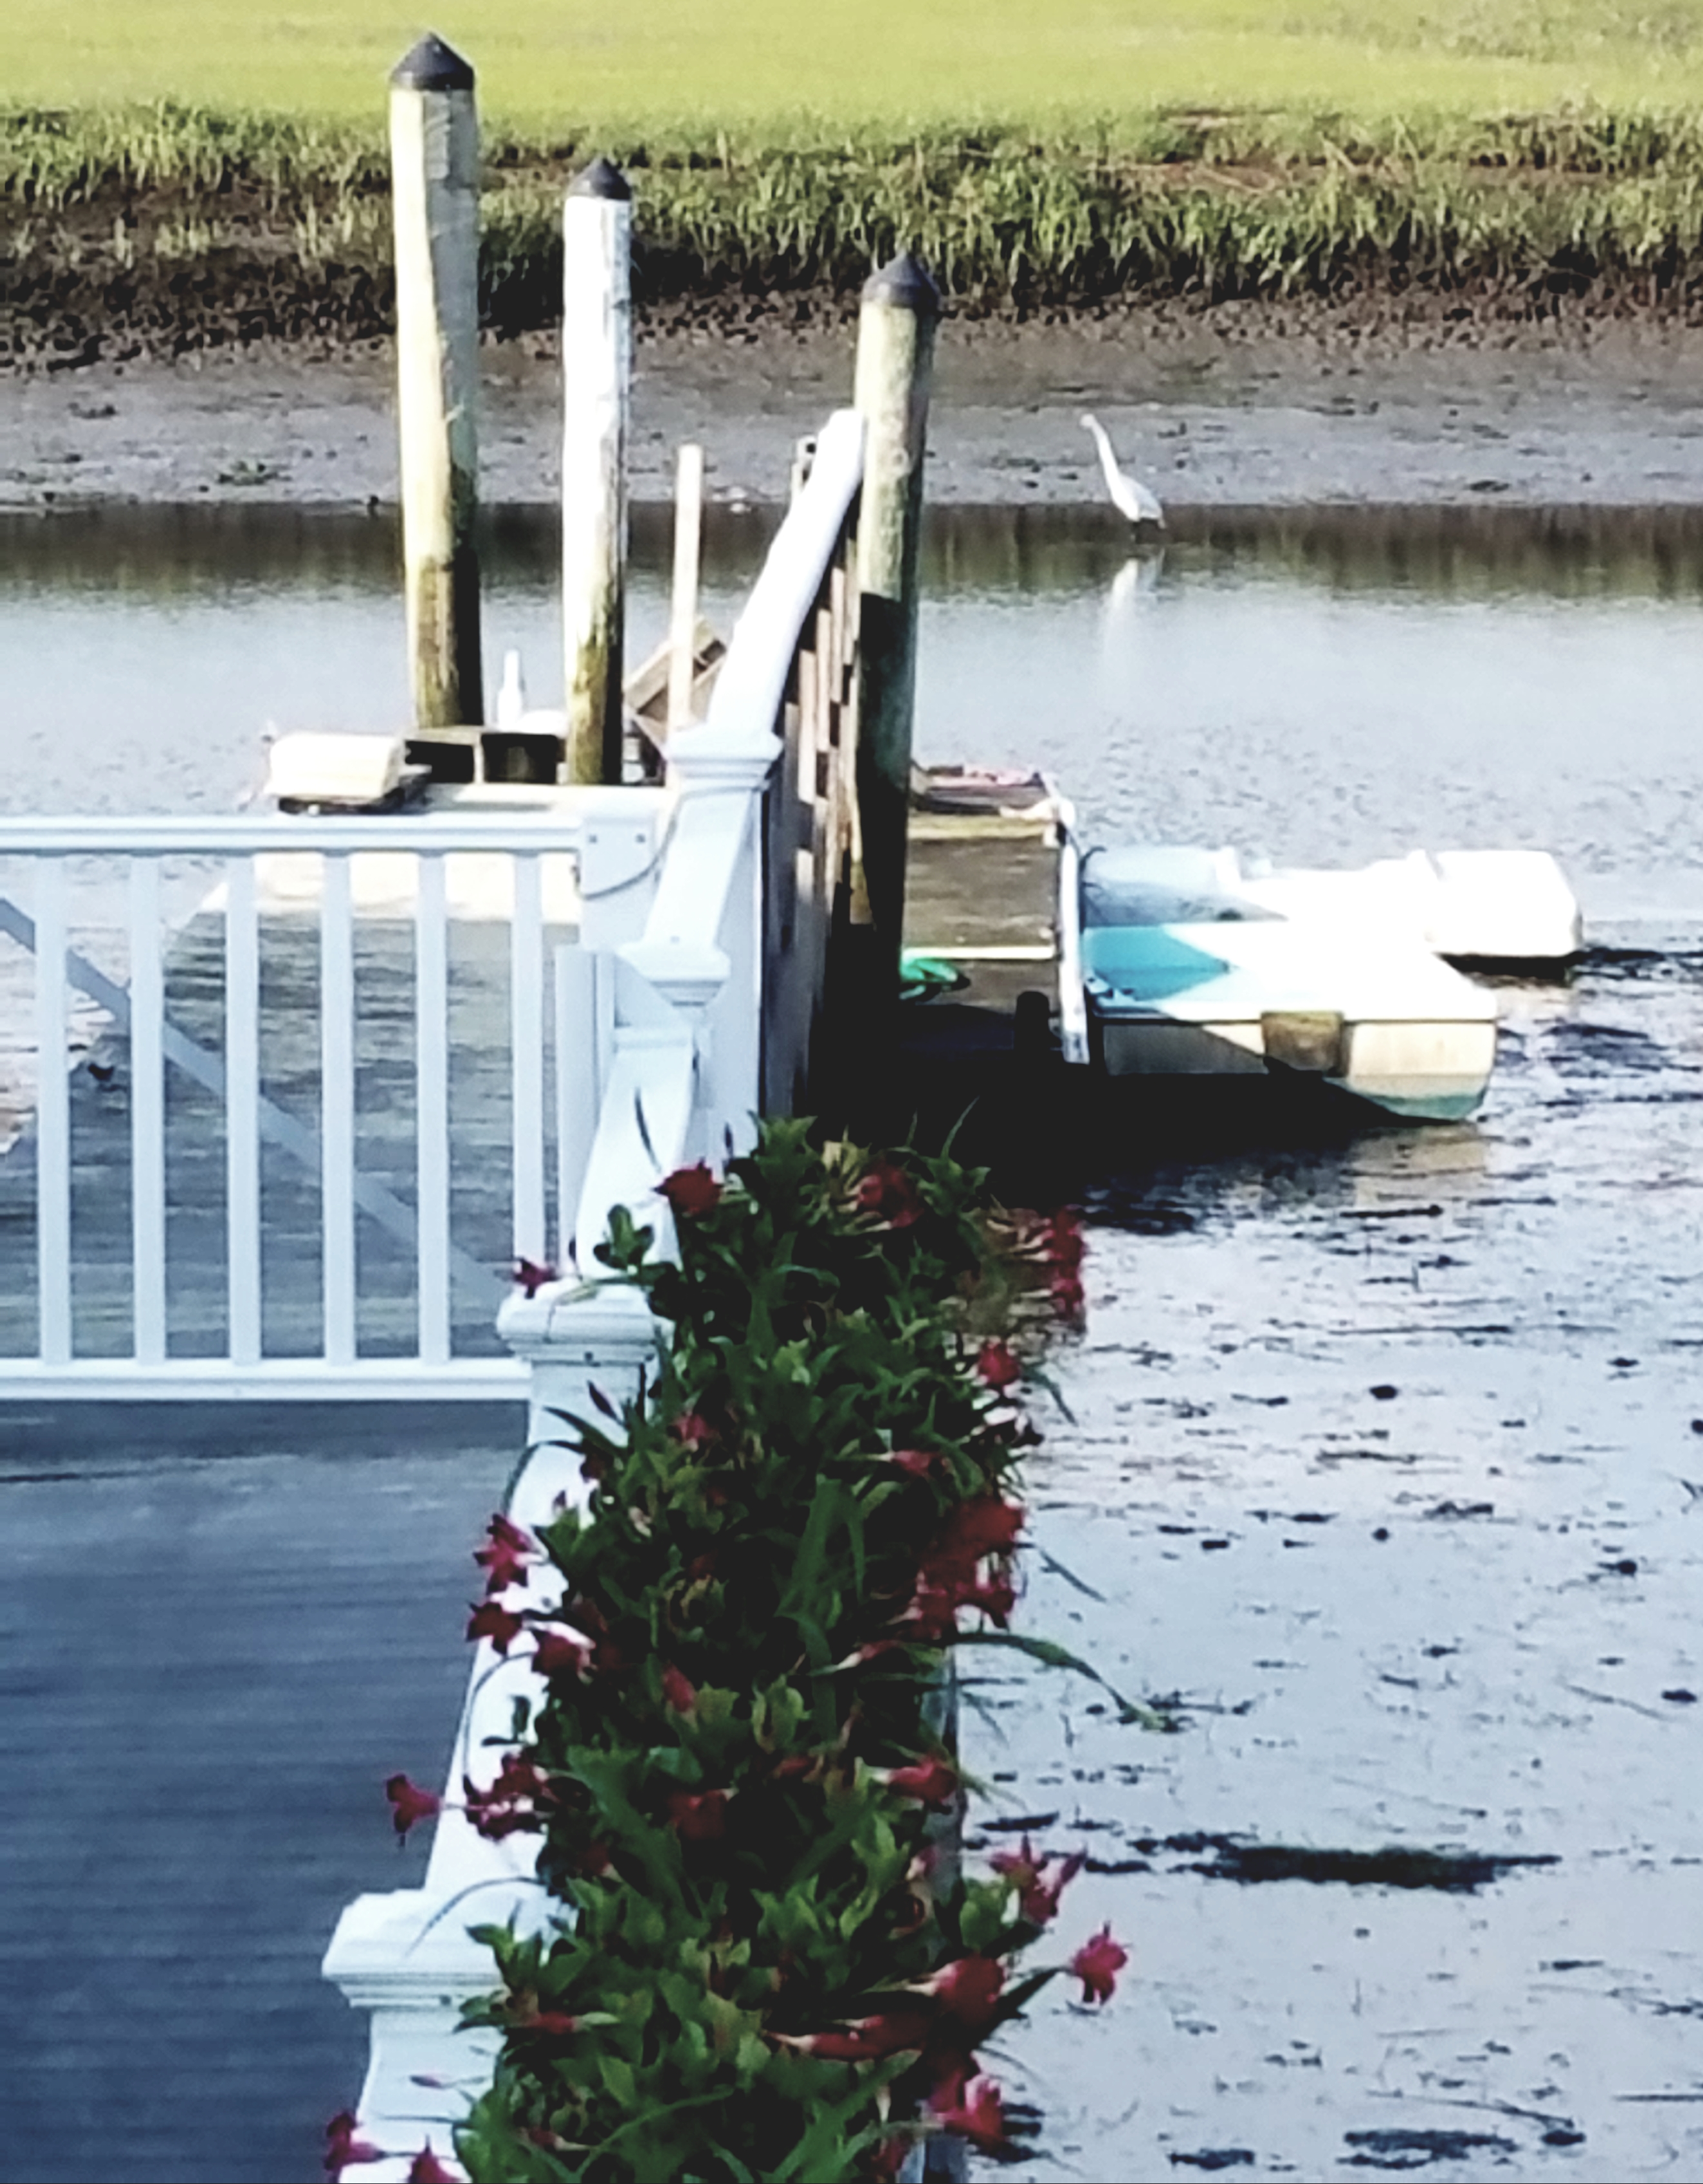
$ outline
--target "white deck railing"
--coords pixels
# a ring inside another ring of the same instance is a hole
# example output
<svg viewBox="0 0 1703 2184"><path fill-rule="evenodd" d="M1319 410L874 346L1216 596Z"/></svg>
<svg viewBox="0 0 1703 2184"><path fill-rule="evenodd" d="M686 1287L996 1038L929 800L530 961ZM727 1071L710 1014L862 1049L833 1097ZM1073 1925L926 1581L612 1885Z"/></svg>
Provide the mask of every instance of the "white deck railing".
<svg viewBox="0 0 1703 2184"><path fill-rule="evenodd" d="M587 967L604 994L609 1066L575 1226L577 1266L589 1274L615 1205L658 1229L658 1251L672 1248L658 1182L679 1163L749 1145L759 1112L785 1112L806 1064L832 924L846 914L856 846L850 706L858 610L849 554L862 476L863 426L851 411L838 413L821 436L810 477L784 522L734 632L706 723L671 737L668 756L673 818L643 934ZM487 1841L453 1810L441 1816L423 1888L359 1897L345 1910L324 1965L353 2004L372 2013L370 2065L358 2109L362 2137L394 2154L360 2170L374 2184L401 2178L426 2135L441 2156L494 2053L494 2036L458 2035L459 1999L493 1983L491 1958L466 1936L468 1925L535 1914L535 1838ZM593 1387L618 1403L639 1393L659 1334L637 1291L563 1281L504 1306L500 1330L531 1369L531 1447L509 1503L513 1521L536 1527L562 1506L583 1506L585 1486L564 1418L591 1416ZM542 1696L525 1656L504 1659L480 1644L448 1772L448 1796L493 1780L516 1696Z"/></svg>
<svg viewBox="0 0 1703 2184"><path fill-rule="evenodd" d="M520 1391L511 1357L457 1354L453 1299L484 1329L509 1287L506 1252L546 1262L552 1224L546 1187L546 909L592 949L641 928L667 814L660 791L593 789L537 811L455 810L379 816L0 820L0 931L13 942L12 990L33 956L30 1039L13 1042L12 1063L35 1072L34 1127L0 1163L0 1188L22 1198L33 1179L35 1328L18 1314L1 1340L0 1386L67 1395L381 1393L418 1386L470 1395ZM466 918L508 927L508 973L486 961L481 1028L507 1044L488 1063L507 1074L509 1234L487 1229L481 1256L451 1233L451 933ZM405 990L413 1017L411 1189L363 1172L358 1159L358 933L370 959L376 930L388 1011ZM558 976L554 1070L578 1096L558 1100L556 1233L569 1235L595 1117L596 1029L589 979ZM302 1254L289 1299L269 1286L262 1189L262 1145L275 1147L290 1168L292 1213L319 1221L315 1355L267 1356L264 1331L285 1307L289 1350L307 1348ZM392 1294L382 1356L361 1353L359 1226L412 1266L413 1329L403 1331ZM207 1176L206 1147L179 1131L168 1162L168 1071L209 1095L223 1142L222 1176ZM104 1020L115 1099L68 1067L68 1006L81 992ZM224 1229L223 1281L169 1251L171 1218L185 1213ZM187 861L199 914L174 935L164 912L161 869ZM263 940L316 995L273 1008L262 1002ZM294 1097L263 1089L263 1057L282 1043L296 1067ZM101 1178L74 1224L74 1165ZM194 1290L173 1340L169 1306L175 1288ZM127 978L100 967L89 951L123 955ZM21 1304L28 1272L15 1266L3 1290ZM181 1355L198 1347L223 1320L219 1355ZM128 1173L128 1222L114 1217Z"/></svg>
<svg viewBox="0 0 1703 2184"><path fill-rule="evenodd" d="M850 410L832 418L734 632L705 722L673 737L665 788L523 792L467 790L448 808L376 816L0 819L0 1075L34 1072L33 1127L0 1158L1 1234L34 1237L34 1270L11 1265L0 1285L0 1387L58 1396L514 1393L526 1379L515 1357L476 1354L509 1287L508 1256L587 1270L616 1202L666 1226L654 1184L677 1162L749 1145L758 1112L790 1108L808 1071L832 932L855 897L856 831L851 706L857 627L850 550L862 471L862 421ZM452 1110L452 936L463 921L508 928L507 961L481 964L486 1006L472 1043L509 1119L482 1147ZM363 1020L412 1011L407 1113L373 1116L359 1101ZM477 1177L482 1227L472 1249L452 1228L452 1151L462 1174L507 1137L507 1233L494 1218L498 1176ZM76 994L94 1009L103 1095L75 1064L70 1008ZM287 1228L318 1225L314 1248L281 1251L279 1164L288 1169ZM406 1159L363 1162L373 1130L412 1129ZM281 1001L268 989L282 946L295 990ZM502 1328L525 1349L537 1314L520 1310ZM174 919L163 872L193 889ZM379 1296L363 1278L387 1253Z"/></svg>

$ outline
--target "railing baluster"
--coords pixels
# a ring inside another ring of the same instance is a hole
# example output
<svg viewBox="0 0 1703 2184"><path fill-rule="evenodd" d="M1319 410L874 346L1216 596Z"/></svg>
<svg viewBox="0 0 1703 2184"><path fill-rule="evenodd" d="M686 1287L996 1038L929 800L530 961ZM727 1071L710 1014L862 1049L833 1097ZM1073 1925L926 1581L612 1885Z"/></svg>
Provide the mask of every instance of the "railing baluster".
<svg viewBox="0 0 1703 2184"><path fill-rule="evenodd" d="M442 856L422 854L419 858L416 922L417 1275L419 1351L423 1362L447 1362L451 1349L449 1145L448 1136L448 935L446 866Z"/></svg>
<svg viewBox="0 0 1703 2184"><path fill-rule="evenodd" d="M547 1257L544 1127L544 983L542 865L537 855L517 854L513 860L514 918L511 931L511 1017L513 1108L513 1245L515 1256L542 1262Z"/></svg>
<svg viewBox="0 0 1703 2184"><path fill-rule="evenodd" d="M321 957L321 1112L324 1357L330 1365L351 1365L355 1357L355 1234L353 1184L354 1120L354 997L351 867L349 855L327 853L322 858Z"/></svg>
<svg viewBox="0 0 1703 2184"><path fill-rule="evenodd" d="M579 1201L596 1131L600 1098L597 1049L597 956L581 945L559 945L554 953L555 1059L557 1106L557 1222L559 1262L565 1270L569 1263L576 1232Z"/></svg>
<svg viewBox="0 0 1703 2184"><path fill-rule="evenodd" d="M227 865L225 929L225 1099L229 1355L234 1364L254 1364L261 1356L261 1228L259 1118L259 961L255 867L252 858L237 856Z"/></svg>
<svg viewBox="0 0 1703 2184"><path fill-rule="evenodd" d="M71 1348L70 1127L66 1012L67 911L64 866L55 857L40 857L35 864L36 977L35 1025L37 1059L36 1200L40 1357L47 1363L68 1363Z"/></svg>
<svg viewBox="0 0 1703 2184"><path fill-rule="evenodd" d="M166 1355L166 1258L164 1066L164 977L160 926L159 866L153 857L136 857L130 866L130 1072L132 1222L133 1356L138 1363L162 1363Z"/></svg>

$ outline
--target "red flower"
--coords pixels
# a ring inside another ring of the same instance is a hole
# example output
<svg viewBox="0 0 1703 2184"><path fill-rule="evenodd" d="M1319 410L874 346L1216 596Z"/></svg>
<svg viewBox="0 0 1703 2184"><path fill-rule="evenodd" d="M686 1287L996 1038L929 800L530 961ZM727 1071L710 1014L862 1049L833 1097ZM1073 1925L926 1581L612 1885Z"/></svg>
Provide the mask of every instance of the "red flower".
<svg viewBox="0 0 1703 2184"><path fill-rule="evenodd" d="M487 1570L487 1594L494 1595L511 1585L524 1582L528 1564L537 1557L537 1543L531 1536L499 1513L493 1517L488 1528L489 1545L474 1551L475 1563Z"/></svg>
<svg viewBox="0 0 1703 2184"><path fill-rule="evenodd" d="M721 1789L698 1794L674 1792L668 1798L668 1820L684 1841L707 1841L718 1839L725 1836L728 1793Z"/></svg>
<svg viewBox="0 0 1703 2184"><path fill-rule="evenodd" d="M696 1689L686 1676L676 1668L669 1663L662 1670L662 1686L665 1702L671 1710L682 1715L695 1713L698 1696Z"/></svg>
<svg viewBox="0 0 1703 2184"><path fill-rule="evenodd" d="M511 2030L542 2032L553 2036L564 2037L572 2036L581 2030L581 2019L563 2012L533 2010L529 2015L509 2020Z"/></svg>
<svg viewBox="0 0 1703 2184"><path fill-rule="evenodd" d="M1004 1966L997 1960L984 1955L967 1955L946 1964L921 1985L921 1991L932 1995L942 2008L971 2033L972 2040L979 2040L995 2021L1005 1976Z"/></svg>
<svg viewBox="0 0 1703 2184"><path fill-rule="evenodd" d="M1010 1552L1025 1522L1025 1511L989 1493L959 1504L923 1559L927 1581L938 1585L972 1582L977 1565L986 1557Z"/></svg>
<svg viewBox="0 0 1703 2184"><path fill-rule="evenodd" d="M977 1583L966 1594L964 1603L979 1609L1002 1628L1006 1626L1016 1603L1015 1588L1010 1577L1001 1575Z"/></svg>
<svg viewBox="0 0 1703 2184"><path fill-rule="evenodd" d="M548 1791L548 1780L534 1763L512 1752L504 1756L496 1778L487 1789L477 1789L470 1780L463 1779L467 1814L479 1834L489 1840L500 1840L513 1833L542 1827L539 1806Z"/></svg>
<svg viewBox="0 0 1703 2184"><path fill-rule="evenodd" d="M1085 1309L1085 1292L1081 1279L1077 1273L1060 1271L1053 1275L1050 1285L1050 1293L1055 1309L1060 1318L1069 1319L1080 1316Z"/></svg>
<svg viewBox="0 0 1703 2184"><path fill-rule="evenodd" d="M796 2044L802 2051L826 2060L857 2062L882 2059L895 2053L923 2048L930 2035L930 2020L925 2012L911 2009L876 2015L854 2021L841 2028L807 2036L787 2044Z"/></svg>
<svg viewBox="0 0 1703 2184"><path fill-rule="evenodd" d="M982 2150L994 2154L1010 2151L998 2086L991 2079L980 2075L966 2086L961 2075L941 2086L931 2098L929 2106L943 2128L956 2133Z"/></svg>
<svg viewBox="0 0 1703 2184"><path fill-rule="evenodd" d="M916 1800L933 1809L946 1809L953 1803L958 1791L958 1777L950 1765L936 1757L927 1757L908 1765L887 1770L884 1778L888 1787L901 1797Z"/></svg>
<svg viewBox="0 0 1703 2184"><path fill-rule="evenodd" d="M1026 1512L1019 1506L1005 1504L993 1495L962 1503L959 1514L965 1535L972 1540L982 1553L992 1554L1006 1552L1014 1546L1026 1519Z"/></svg>
<svg viewBox="0 0 1703 2184"><path fill-rule="evenodd" d="M457 2184L457 2178L437 2158L428 2140L414 2159L408 2173L407 2184Z"/></svg>
<svg viewBox="0 0 1703 2184"><path fill-rule="evenodd" d="M854 1196L856 1209L883 1218L892 1228L901 1228L913 1225L921 1217L924 1209L908 1174L896 1164L884 1159L876 1159L858 1183Z"/></svg>
<svg viewBox="0 0 1703 2184"><path fill-rule="evenodd" d="M958 1585L944 1586L930 1582L926 1573L919 1577L916 1590L903 1618L916 1642L931 1646L948 1643L957 1635L955 1611L961 1600L963 1589ZM878 1649L886 1650L878 1644L860 1649L864 1656L872 1656Z"/></svg>
<svg viewBox="0 0 1703 2184"><path fill-rule="evenodd" d="M895 2184L914 2142L909 2132L899 2132L882 2141L870 2156L871 2173L879 2184Z"/></svg>
<svg viewBox="0 0 1703 2184"><path fill-rule="evenodd" d="M920 1478L926 1476L934 1467L938 1460L938 1453L932 1451L904 1450L892 1451L887 1460L911 1476Z"/></svg>
<svg viewBox="0 0 1703 2184"><path fill-rule="evenodd" d="M355 2136L359 2126L353 2113L345 2110L334 2116L326 2127L327 2148L323 2160L326 2174L334 2178L346 2167L385 2159L385 2151Z"/></svg>
<svg viewBox="0 0 1703 2184"><path fill-rule="evenodd" d="M1101 2003L1110 1999L1115 1991L1116 1975L1128 1962L1127 1952L1110 1936L1109 1924L1072 1956L1068 1967L1070 1973L1083 1981L1083 2002Z"/></svg>
<svg viewBox="0 0 1703 2184"><path fill-rule="evenodd" d="M666 1199L676 1217L698 1218L715 1209L723 1194L723 1184L714 1177L707 1164L701 1161L692 1167L677 1169L657 1186L658 1192Z"/></svg>
<svg viewBox="0 0 1703 2184"><path fill-rule="evenodd" d="M1016 1356L1003 1340L991 1339L984 1343L977 1358L976 1368L981 1378L997 1392L1003 1393L1021 1378L1021 1368Z"/></svg>
<svg viewBox="0 0 1703 2184"><path fill-rule="evenodd" d="M557 1270L547 1264L540 1264L521 1256L515 1260L512 1279L521 1288L529 1300L534 1296L540 1287L557 1279Z"/></svg>
<svg viewBox="0 0 1703 2184"><path fill-rule="evenodd" d="M524 1627L524 1617L488 1599L473 1608L466 1630L467 1640L489 1639L498 1652L506 1655L509 1646Z"/></svg>
<svg viewBox="0 0 1703 2184"><path fill-rule="evenodd" d="M701 1415L694 1412L685 1414L676 1420L671 1429L677 1439L686 1446L695 1449L715 1440L715 1430Z"/></svg>
<svg viewBox="0 0 1703 2184"><path fill-rule="evenodd" d="M594 1840L586 1845L579 1858L579 1870L588 1877L598 1877L611 1869L612 1861L607 1846L599 1841Z"/></svg>
<svg viewBox="0 0 1703 2184"><path fill-rule="evenodd" d="M1080 1852L1056 1860L1036 1857L1027 1835L1024 1836L1020 1852L995 1852L989 1861L994 1870L1016 1883L1021 1914L1032 1924L1044 1926L1055 1915L1063 1889L1082 1869L1087 1854Z"/></svg>
<svg viewBox="0 0 1703 2184"><path fill-rule="evenodd" d="M1048 1263L1059 1273L1074 1273L1082 1265L1085 1251L1085 1242L1080 1217L1072 1209L1064 1208L1053 1213L1044 1231L1044 1255Z"/></svg>
<svg viewBox="0 0 1703 2184"><path fill-rule="evenodd" d="M583 1677L592 1660L594 1650L590 1642L572 1633L556 1629L546 1629L538 1632L532 1659L535 1672L547 1678L559 1674Z"/></svg>
<svg viewBox="0 0 1703 2184"><path fill-rule="evenodd" d="M393 1823L399 1839L405 1836L415 1825L438 1814L442 1801L437 1796L417 1786L405 1774L397 1774L387 1779L385 1786L387 1797L393 1808Z"/></svg>

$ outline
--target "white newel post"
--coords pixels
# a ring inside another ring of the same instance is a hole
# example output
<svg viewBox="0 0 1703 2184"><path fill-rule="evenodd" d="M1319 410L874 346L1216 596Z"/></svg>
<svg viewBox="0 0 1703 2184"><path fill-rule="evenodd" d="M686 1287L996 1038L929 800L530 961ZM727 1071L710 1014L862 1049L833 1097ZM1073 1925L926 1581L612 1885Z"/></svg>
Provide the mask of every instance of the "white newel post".
<svg viewBox="0 0 1703 2184"><path fill-rule="evenodd" d="M761 822L764 791L783 748L768 724L712 721L671 738L667 781L681 795L665 866L642 939L621 950L621 958L693 1024L697 1067L693 1128L684 1157L722 1163L730 1132L735 1152L749 1150L760 1108L762 1011Z"/></svg>

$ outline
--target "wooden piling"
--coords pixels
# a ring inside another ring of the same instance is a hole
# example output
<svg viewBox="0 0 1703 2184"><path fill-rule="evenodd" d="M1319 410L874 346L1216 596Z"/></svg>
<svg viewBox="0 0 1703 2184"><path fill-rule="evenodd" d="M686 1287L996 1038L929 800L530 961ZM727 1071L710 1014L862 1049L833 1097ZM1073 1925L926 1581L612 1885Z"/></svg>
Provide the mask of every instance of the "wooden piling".
<svg viewBox="0 0 1703 2184"><path fill-rule="evenodd" d="M854 402L865 420L866 442L856 563L860 594L857 772L863 876L875 934L871 971L877 1000L895 993L904 919L905 848L914 706L922 476L935 332L941 304L938 289L920 260L905 252L871 277L862 292Z"/></svg>
<svg viewBox="0 0 1703 2184"><path fill-rule="evenodd" d="M666 724L670 732L690 723L696 671L696 636L700 569L704 450L699 444L687 443L680 448L677 460Z"/></svg>
<svg viewBox="0 0 1703 2184"><path fill-rule="evenodd" d="M567 192L564 212L564 431L562 476L564 615L567 777L575 782L620 783L622 761L622 654L626 526L626 467L631 383L631 192L622 176L601 157L576 178Z"/></svg>
<svg viewBox="0 0 1703 2184"><path fill-rule="evenodd" d="M404 576L411 682L416 726L422 729L482 722L479 573L475 535L477 501L478 253L478 138L472 67L437 36L428 34L398 63L391 77L390 114L398 322L398 374Z"/></svg>

